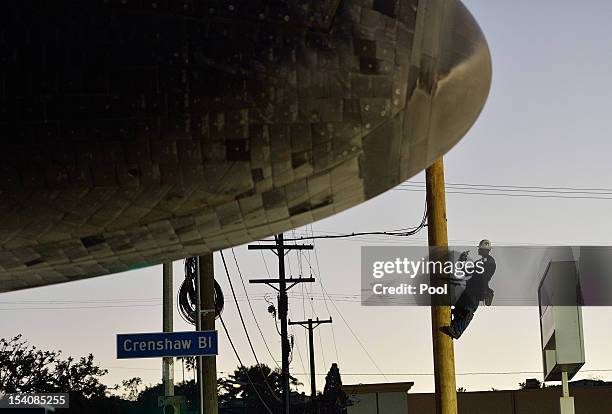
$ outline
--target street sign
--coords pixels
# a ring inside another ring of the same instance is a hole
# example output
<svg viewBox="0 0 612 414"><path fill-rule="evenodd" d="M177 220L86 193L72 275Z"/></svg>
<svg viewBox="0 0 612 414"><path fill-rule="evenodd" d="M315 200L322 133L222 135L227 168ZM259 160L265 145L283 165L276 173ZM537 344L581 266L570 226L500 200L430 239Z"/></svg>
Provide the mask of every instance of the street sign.
<svg viewBox="0 0 612 414"><path fill-rule="evenodd" d="M117 334L117 359L138 358L171 357L194 356L202 356L217 355L218 351L218 335L217 331L189 331L185 332L140 333L134 334Z"/></svg>

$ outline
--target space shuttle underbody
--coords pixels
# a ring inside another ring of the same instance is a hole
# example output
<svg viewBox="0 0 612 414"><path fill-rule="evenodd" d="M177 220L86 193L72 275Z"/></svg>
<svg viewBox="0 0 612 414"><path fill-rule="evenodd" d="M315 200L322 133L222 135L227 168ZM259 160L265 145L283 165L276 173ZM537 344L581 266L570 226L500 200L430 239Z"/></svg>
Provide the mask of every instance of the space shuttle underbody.
<svg viewBox="0 0 612 414"><path fill-rule="evenodd" d="M9 0L0 3L0 133L2 140L0 171L0 292L91 277L156 264L252 241L327 217L389 190L427 167L459 141L475 121L486 100L491 81L490 55L482 31L459 0L116 0L57 1Z"/></svg>

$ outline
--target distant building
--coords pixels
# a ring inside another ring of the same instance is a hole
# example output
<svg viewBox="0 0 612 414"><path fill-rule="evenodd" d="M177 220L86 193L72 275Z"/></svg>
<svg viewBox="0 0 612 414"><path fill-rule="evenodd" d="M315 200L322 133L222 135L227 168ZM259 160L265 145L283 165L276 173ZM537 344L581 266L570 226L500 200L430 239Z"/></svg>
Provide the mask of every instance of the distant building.
<svg viewBox="0 0 612 414"><path fill-rule="evenodd" d="M408 392L413 386L414 382L403 382L399 383L369 384L348 385L344 385L343 388L349 399L348 414L405 414L408 409Z"/></svg>
<svg viewBox="0 0 612 414"><path fill-rule="evenodd" d="M560 386L553 386L539 389L531 389L465 392L458 393L459 414L559 414L559 399L562 392ZM395 383L348 385L343 387L353 405L348 408L348 414L435 414L435 406L434 393L408 393L414 383ZM598 380L582 380L570 383L570 393L574 397L576 413L606 413L612 411L612 383Z"/></svg>

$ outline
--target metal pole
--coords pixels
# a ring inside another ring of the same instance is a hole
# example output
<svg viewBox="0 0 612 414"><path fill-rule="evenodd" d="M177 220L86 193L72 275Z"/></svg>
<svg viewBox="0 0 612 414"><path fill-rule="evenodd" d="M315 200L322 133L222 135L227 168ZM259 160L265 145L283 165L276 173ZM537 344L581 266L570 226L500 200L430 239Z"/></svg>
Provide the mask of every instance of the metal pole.
<svg viewBox="0 0 612 414"><path fill-rule="evenodd" d="M173 332L173 275L172 262L163 263L163 332ZM174 396L174 358L170 357L164 357L162 363L162 369L164 389L164 396L169 397Z"/></svg>
<svg viewBox="0 0 612 414"><path fill-rule="evenodd" d="M279 315L281 322L281 330L282 370L283 404L285 414L290 414L290 399L289 376L289 350L290 346L288 338L288 302L284 256L284 238L282 233L276 236L276 242L278 246L277 252L279 263Z"/></svg>
<svg viewBox="0 0 612 414"><path fill-rule="evenodd" d="M198 263L198 267L200 278L200 289L201 309L199 321L201 330L205 331L210 330L215 330L215 317L214 288L215 284L214 277L214 267L213 254L210 253L199 257ZM216 355L199 357L201 370L201 386L200 388L203 414L218 414L217 376L216 371Z"/></svg>
<svg viewBox="0 0 612 414"><path fill-rule="evenodd" d="M196 306L196 331L201 331L201 320L199 316L201 313L202 306L201 295L201 286L200 263L200 257L196 257L196 264L197 269L196 276L196 297L197 301ZM199 399L199 414L205 414L204 409L204 401L202 384L203 380L202 371L202 357L200 356L195 357L196 365L197 384Z"/></svg>
<svg viewBox="0 0 612 414"><path fill-rule="evenodd" d="M563 395L560 399L560 414L575 414L574 398L570 396L569 391L568 373L566 371L562 371L562 385Z"/></svg>
<svg viewBox="0 0 612 414"><path fill-rule="evenodd" d="M458 414L453 341L449 336L440 331L440 327L449 326L451 322L451 308L446 304L439 305L433 304L431 308L435 386L436 414ZM429 247L448 247L446 214L443 159L441 158L435 161L433 165L426 169L426 179L428 222L428 233Z"/></svg>

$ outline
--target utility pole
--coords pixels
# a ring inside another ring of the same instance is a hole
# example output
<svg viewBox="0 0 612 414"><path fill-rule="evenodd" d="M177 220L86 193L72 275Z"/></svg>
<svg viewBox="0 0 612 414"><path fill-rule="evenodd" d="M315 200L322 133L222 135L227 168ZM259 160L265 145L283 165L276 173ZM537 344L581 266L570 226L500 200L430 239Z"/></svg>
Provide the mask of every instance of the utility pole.
<svg viewBox="0 0 612 414"><path fill-rule="evenodd" d="M198 315L196 318L196 326L198 331L202 331L215 330L215 308L214 295L215 289L213 253L197 257L197 276L196 281L198 292ZM218 414L217 378L216 369L216 356L206 356L208 357L197 356L198 378L198 386L200 398L200 414Z"/></svg>
<svg viewBox="0 0 612 414"><path fill-rule="evenodd" d="M163 332L173 332L173 275L172 262L163 263L163 308L162 312L163 322ZM162 374L164 389L164 397L170 397L174 396L174 359L171 357L164 357L162 360Z"/></svg>
<svg viewBox="0 0 612 414"><path fill-rule="evenodd" d="M452 338L441 332L440 328L451 324L451 309L448 303L437 304L432 301L431 311L432 325L436 410L436 414L458 414L453 342ZM426 169L426 191L428 230L428 236L430 252L434 251L437 256L442 252L445 257L444 250L448 251L448 241L446 215L444 175L443 159L441 157Z"/></svg>
<svg viewBox="0 0 612 414"><path fill-rule="evenodd" d="M285 245L282 233L275 236L275 245L249 245L248 250L273 250L278 257L278 263L279 279L260 279L250 280L249 283L260 284L266 284L279 292L278 303L279 318L281 322L281 340L282 362L281 372L283 391L283 405L285 414L290 414L289 362L290 344L288 337L288 300L287 291L297 284L305 282L314 282L315 278L303 278L303 277L287 279L285 273L285 260L286 250L313 250L313 245ZM287 287L287 282L292 283ZM278 284L278 288L273 285Z"/></svg>
<svg viewBox="0 0 612 414"><path fill-rule="evenodd" d="M296 322L289 321L289 325L300 325L308 330L309 338L310 365L311 385L311 400L314 401L316 394L316 373L315 368L314 345L314 341L313 332L315 328L322 324L332 323L331 316L330 319L324 320L319 320L313 321L313 319L309 319L306 321L294 321Z"/></svg>

